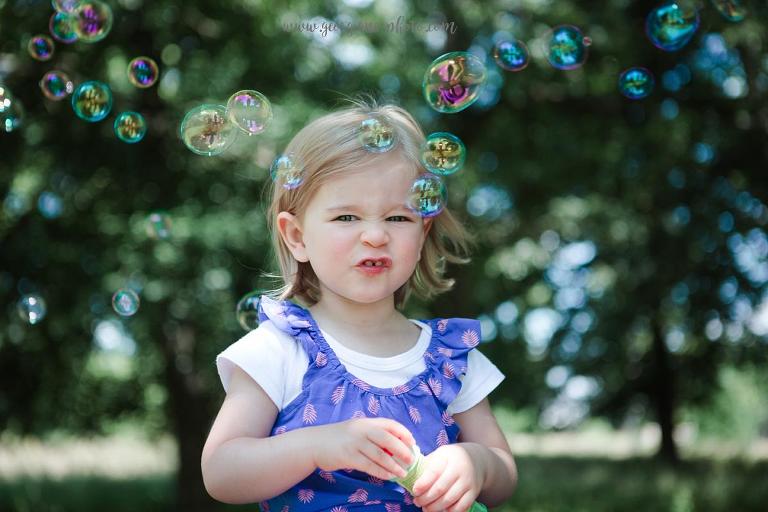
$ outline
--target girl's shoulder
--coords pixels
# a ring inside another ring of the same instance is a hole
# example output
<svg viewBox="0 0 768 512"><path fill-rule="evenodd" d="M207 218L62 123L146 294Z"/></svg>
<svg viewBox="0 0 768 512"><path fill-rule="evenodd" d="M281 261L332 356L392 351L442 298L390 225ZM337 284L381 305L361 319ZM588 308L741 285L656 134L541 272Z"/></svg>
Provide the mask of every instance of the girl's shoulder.
<svg viewBox="0 0 768 512"><path fill-rule="evenodd" d="M452 318L436 318L429 320L421 320L426 323L433 329L433 337L442 344L454 349L466 351L474 348L479 345L481 338L480 322L476 319L457 317Z"/></svg>

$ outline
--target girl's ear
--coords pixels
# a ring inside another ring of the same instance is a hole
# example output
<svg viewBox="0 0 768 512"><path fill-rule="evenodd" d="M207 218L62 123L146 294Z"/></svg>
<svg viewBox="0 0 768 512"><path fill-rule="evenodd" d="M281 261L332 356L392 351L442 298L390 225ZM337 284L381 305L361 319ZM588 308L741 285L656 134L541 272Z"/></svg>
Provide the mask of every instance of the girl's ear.
<svg viewBox="0 0 768 512"><path fill-rule="evenodd" d="M277 219L277 227L280 235L286 245L294 257L299 262L305 262L309 261L303 239L303 231L298 218L289 212L283 211L278 214Z"/></svg>

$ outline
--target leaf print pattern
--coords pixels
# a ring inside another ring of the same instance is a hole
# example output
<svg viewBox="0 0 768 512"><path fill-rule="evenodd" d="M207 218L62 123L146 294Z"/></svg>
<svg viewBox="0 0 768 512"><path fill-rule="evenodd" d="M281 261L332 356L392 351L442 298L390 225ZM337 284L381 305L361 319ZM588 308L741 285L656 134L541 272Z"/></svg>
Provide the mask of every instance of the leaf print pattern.
<svg viewBox="0 0 768 512"><path fill-rule="evenodd" d="M421 423L421 415L418 409L419 408L417 408L413 406L409 406L408 408L409 416L414 424L418 424Z"/></svg>
<svg viewBox="0 0 768 512"><path fill-rule="evenodd" d="M438 330L440 333L444 333L446 329L448 324L448 320L446 319L442 319L438 321L437 326Z"/></svg>
<svg viewBox="0 0 768 512"><path fill-rule="evenodd" d="M275 435L278 435L283 434L287 431L287 427L284 425L282 425L275 430Z"/></svg>
<svg viewBox="0 0 768 512"><path fill-rule="evenodd" d="M384 485L384 480L381 479L377 477L371 475L370 477L369 475L368 481L372 484L380 487Z"/></svg>
<svg viewBox="0 0 768 512"><path fill-rule="evenodd" d="M353 384L361 388L366 391L370 391L370 385L360 379L356 378L352 380Z"/></svg>
<svg viewBox="0 0 768 512"><path fill-rule="evenodd" d="M449 348L443 347L438 347L437 350L439 353L447 357L452 357L453 355L453 350Z"/></svg>
<svg viewBox="0 0 768 512"><path fill-rule="evenodd" d="M436 439L436 445L441 446L449 444L449 441L447 433L445 429L441 429Z"/></svg>
<svg viewBox="0 0 768 512"><path fill-rule="evenodd" d="M349 502L363 502L367 501L368 496L368 492L364 489L360 488L355 491L347 500Z"/></svg>
<svg viewBox="0 0 768 512"><path fill-rule="evenodd" d="M445 410L442 414L442 421L445 426L449 426L454 424L455 422L451 414L450 414L446 411Z"/></svg>
<svg viewBox="0 0 768 512"><path fill-rule="evenodd" d="M435 396L440 396L442 389L442 382L439 380L435 378L430 376L428 380L429 387L434 391Z"/></svg>
<svg viewBox="0 0 768 512"><path fill-rule="evenodd" d="M347 509L344 507L340 506L336 506L331 509L330 512L347 512Z"/></svg>
<svg viewBox="0 0 768 512"><path fill-rule="evenodd" d="M318 352L315 359L315 365L318 367L324 367L327 363L327 357L325 353L323 352Z"/></svg>
<svg viewBox="0 0 768 512"><path fill-rule="evenodd" d="M266 501L264 501L259 503L259 507L261 511L262 512L269 512L270 510L269 503Z"/></svg>
<svg viewBox="0 0 768 512"><path fill-rule="evenodd" d="M436 358L435 354L432 353L427 351L427 352L424 353L424 359L433 362L435 362Z"/></svg>
<svg viewBox="0 0 768 512"><path fill-rule="evenodd" d="M401 508L399 504L393 503L387 503L386 502L385 507L386 512L401 512Z"/></svg>
<svg viewBox="0 0 768 512"><path fill-rule="evenodd" d="M331 396L331 400L334 405L338 405L343 399L345 395L345 386L342 385L337 387L334 391Z"/></svg>
<svg viewBox="0 0 768 512"><path fill-rule="evenodd" d="M327 471L323 470L319 470L318 473L320 477L332 484L336 484L336 481L332 473L332 472Z"/></svg>
<svg viewBox="0 0 768 512"><path fill-rule="evenodd" d="M479 341L479 335L475 330L469 329L463 332L462 337L462 341L467 347L472 348L478 345Z"/></svg>
<svg viewBox="0 0 768 512"><path fill-rule="evenodd" d="M444 362L443 367L443 374L447 379L451 379L455 378L455 369L452 363L448 362Z"/></svg>
<svg viewBox="0 0 768 512"><path fill-rule="evenodd" d="M281 510L281 512L288 512L290 509L291 508L287 505L285 505Z"/></svg>
<svg viewBox="0 0 768 512"><path fill-rule="evenodd" d="M370 413L374 415L378 415L380 408L380 404L378 400L374 397L372 396L370 397L369 398L368 405L368 409Z"/></svg>
<svg viewBox="0 0 768 512"><path fill-rule="evenodd" d="M352 414L351 418L365 418L367 417L363 411L361 410L357 410Z"/></svg>
<svg viewBox="0 0 768 512"><path fill-rule="evenodd" d="M314 498L314 491L310 489L300 489L297 494L299 501L306 504L307 503L311 502Z"/></svg>
<svg viewBox="0 0 768 512"><path fill-rule="evenodd" d="M303 420L304 424L314 424L317 420L317 413L314 407L310 402L304 408L303 416Z"/></svg>
<svg viewBox="0 0 768 512"><path fill-rule="evenodd" d="M400 394L408 391L409 389L408 384L403 384L405 385L399 385L391 388L393 394Z"/></svg>
<svg viewBox="0 0 768 512"><path fill-rule="evenodd" d="M407 505L413 505L413 496L406 490L403 494L404 503Z"/></svg>
<svg viewBox="0 0 768 512"><path fill-rule="evenodd" d="M366 501L365 504L367 506L369 506L377 504L381 504L381 500L375 500L371 501Z"/></svg>

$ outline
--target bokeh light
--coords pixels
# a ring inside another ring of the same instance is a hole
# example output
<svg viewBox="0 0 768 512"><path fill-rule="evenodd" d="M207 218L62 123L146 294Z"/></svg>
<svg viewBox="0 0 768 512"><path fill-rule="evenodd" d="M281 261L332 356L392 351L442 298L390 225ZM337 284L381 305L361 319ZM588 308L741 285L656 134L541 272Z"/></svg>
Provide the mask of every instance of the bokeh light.
<svg viewBox="0 0 768 512"><path fill-rule="evenodd" d="M24 108L18 99L14 97L10 90L6 87L0 84L0 129L8 133L12 132L20 128L23 124Z"/></svg>
<svg viewBox="0 0 768 512"><path fill-rule="evenodd" d="M146 232L149 238L156 240L167 240L171 237L172 231L172 218L167 213L160 211L157 211L150 213L146 220Z"/></svg>
<svg viewBox="0 0 768 512"><path fill-rule="evenodd" d="M47 310L46 304L44 300L41 296L34 294L29 294L22 297L17 304L17 311L20 317L27 323L31 325L34 325L40 322L46 316Z"/></svg>

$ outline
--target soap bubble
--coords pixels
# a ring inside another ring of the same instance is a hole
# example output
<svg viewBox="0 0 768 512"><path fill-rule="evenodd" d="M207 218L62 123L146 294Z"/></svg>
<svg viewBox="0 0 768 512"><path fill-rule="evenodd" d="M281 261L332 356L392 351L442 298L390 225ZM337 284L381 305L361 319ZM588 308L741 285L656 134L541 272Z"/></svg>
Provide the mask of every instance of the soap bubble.
<svg viewBox="0 0 768 512"><path fill-rule="evenodd" d="M185 145L193 152L200 155L211 156L217 155L225 151L235 141L238 131L227 116L226 107L221 105L203 104L189 111L182 121L180 129L181 137Z"/></svg>
<svg viewBox="0 0 768 512"><path fill-rule="evenodd" d="M361 121L361 124L358 135L358 139L363 147L367 150L373 152L380 153L389 151L394 147L395 139L394 129L382 118L378 116L372 116Z"/></svg>
<svg viewBox="0 0 768 512"><path fill-rule="evenodd" d="M648 69L640 67L632 67L621 73L618 83L620 92L626 97L630 99L641 99L647 97L653 90L655 82L653 75Z"/></svg>
<svg viewBox="0 0 768 512"><path fill-rule="evenodd" d="M99 41L105 38L111 29L113 21L113 14L111 8L106 3L99 1L87 1L79 4L75 12L76 23L75 30L80 40L84 42L91 43Z"/></svg>
<svg viewBox="0 0 768 512"><path fill-rule="evenodd" d="M272 110L270 102L264 95L257 91L253 90L241 90L231 95L227 103L227 112L230 120L241 130L249 135L254 135L263 132L272 119Z"/></svg>
<svg viewBox="0 0 768 512"><path fill-rule="evenodd" d="M52 39L45 35L36 35L31 37L28 43L28 51L31 57L40 61L48 61L53 55L55 47Z"/></svg>
<svg viewBox="0 0 768 512"><path fill-rule="evenodd" d="M59 12L55 12L51 17L49 21L49 30L54 39L67 44L70 44L78 40L78 36L75 27L77 23L77 20L73 14Z"/></svg>
<svg viewBox="0 0 768 512"><path fill-rule="evenodd" d="M0 84L0 129L8 133L12 132L21 127L23 122L24 110L22 105L19 100L14 97L9 89Z"/></svg>
<svg viewBox="0 0 768 512"><path fill-rule="evenodd" d="M151 238L157 240L168 240L171 236L172 221L169 215L160 211L153 212L147 217L146 228L147 235Z"/></svg>
<svg viewBox="0 0 768 512"><path fill-rule="evenodd" d="M698 12L695 6L683 0L666 3L654 9L648 14L645 25L646 35L655 46L664 51L677 51L688 43L698 28L700 19Z"/></svg>
<svg viewBox="0 0 768 512"><path fill-rule="evenodd" d="M450 133L444 132L436 132L429 135L422 146L420 155L422 164L431 172L443 176L453 174L462 168L466 157L466 148L462 141L456 136Z"/></svg>
<svg viewBox="0 0 768 512"><path fill-rule="evenodd" d="M439 57L432 62L425 73L422 86L424 96L428 104L435 110L442 113L457 113L467 108L478 99L481 90L486 80L487 72L484 64L478 57L467 52L450 52Z"/></svg>
<svg viewBox="0 0 768 512"><path fill-rule="evenodd" d="M529 63L529 53L527 47L522 41L515 40L513 41L501 41L496 44L493 49L493 56L497 64L504 69L512 72L520 71L527 67Z"/></svg>
<svg viewBox="0 0 768 512"><path fill-rule="evenodd" d="M81 2L81 0L52 0L52 5L55 10L59 12L66 13L74 13Z"/></svg>
<svg viewBox="0 0 768 512"><path fill-rule="evenodd" d="M40 81L39 85L46 98L55 101L61 100L65 98L73 92L74 86L67 74L61 71L53 70L54 71L47 72Z"/></svg>
<svg viewBox="0 0 768 512"><path fill-rule="evenodd" d="M301 185L304 179L304 169L303 165L293 153L278 155L271 165L270 172L272 180L280 183L283 188L290 190L294 189Z"/></svg>
<svg viewBox="0 0 768 512"><path fill-rule="evenodd" d="M744 1L738 0L710 0L714 6L720 13L724 17L729 21L736 22L743 20L748 12Z"/></svg>
<svg viewBox="0 0 768 512"><path fill-rule="evenodd" d="M112 305L115 312L122 316L132 316L138 311L140 303L139 296L133 290L126 288L122 288L115 292L112 298Z"/></svg>
<svg viewBox="0 0 768 512"><path fill-rule="evenodd" d="M39 323L46 316L47 310L45 301L41 296L33 294L24 295L17 303L17 310L21 318L26 322L32 325Z"/></svg>
<svg viewBox="0 0 768 512"><path fill-rule="evenodd" d="M73 109L77 116L86 121L91 122L97 122L105 118L111 110L112 106L113 98L111 90L107 84L97 81L88 81L79 85L73 93L71 102Z"/></svg>
<svg viewBox="0 0 768 512"><path fill-rule="evenodd" d="M145 136L147 129L146 121L140 113L130 111L126 111L119 114L116 118L113 126L116 136L122 141L130 144L139 142Z"/></svg>
<svg viewBox="0 0 768 512"><path fill-rule="evenodd" d="M562 25L553 29L549 38L547 54L547 59L553 67L563 70L570 70L575 69L583 65L587 59L588 51L588 47L591 42L589 38L584 37L580 29L571 25Z"/></svg>
<svg viewBox="0 0 768 512"><path fill-rule="evenodd" d="M406 204L408 208L425 218L438 215L443 209L447 201L447 194L445 186L440 177L430 173L426 173L419 176L412 185L409 191L408 199Z"/></svg>
<svg viewBox="0 0 768 512"><path fill-rule="evenodd" d="M159 69L157 63L150 57L141 56L133 59L129 62L127 71L130 82L135 86L141 88L148 88L155 84L159 76Z"/></svg>
<svg viewBox="0 0 768 512"><path fill-rule="evenodd" d="M236 309L236 314L237 320L244 330L249 331L257 328L259 324L258 307L260 302L261 294L256 291L248 293L241 298L237 304Z"/></svg>

